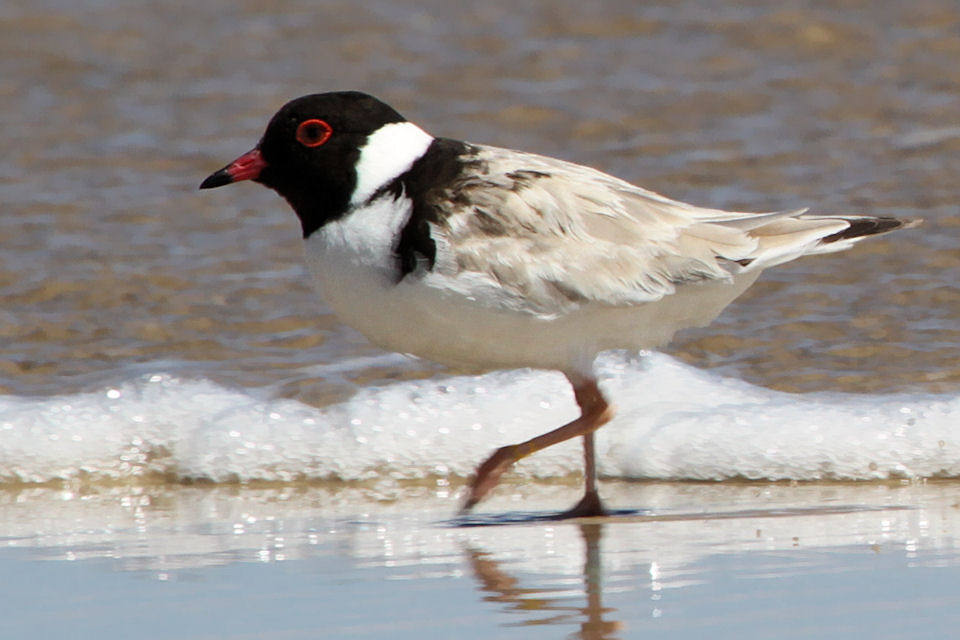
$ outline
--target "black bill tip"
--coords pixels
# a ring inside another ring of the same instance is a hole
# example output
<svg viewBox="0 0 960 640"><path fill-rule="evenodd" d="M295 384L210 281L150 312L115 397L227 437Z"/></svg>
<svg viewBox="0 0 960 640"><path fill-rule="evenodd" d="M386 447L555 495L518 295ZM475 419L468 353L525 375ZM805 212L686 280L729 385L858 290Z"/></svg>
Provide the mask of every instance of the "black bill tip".
<svg viewBox="0 0 960 640"><path fill-rule="evenodd" d="M268 166L259 149L255 148L242 155L222 169L212 174L201 183L200 189L210 189L245 180L255 180L259 179L262 171Z"/></svg>
<svg viewBox="0 0 960 640"><path fill-rule="evenodd" d="M220 187L235 182L228 170L228 166L207 177L200 185L199 189L210 189Z"/></svg>

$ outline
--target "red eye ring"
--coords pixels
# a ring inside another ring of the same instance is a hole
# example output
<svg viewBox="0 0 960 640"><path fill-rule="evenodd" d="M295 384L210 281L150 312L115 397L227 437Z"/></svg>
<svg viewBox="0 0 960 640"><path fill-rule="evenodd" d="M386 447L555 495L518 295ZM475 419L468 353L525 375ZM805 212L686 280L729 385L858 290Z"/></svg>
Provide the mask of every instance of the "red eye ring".
<svg viewBox="0 0 960 640"><path fill-rule="evenodd" d="M321 119L311 119L303 121L299 124L296 132L296 140L306 147L319 147L328 141L333 132L332 127L325 121Z"/></svg>

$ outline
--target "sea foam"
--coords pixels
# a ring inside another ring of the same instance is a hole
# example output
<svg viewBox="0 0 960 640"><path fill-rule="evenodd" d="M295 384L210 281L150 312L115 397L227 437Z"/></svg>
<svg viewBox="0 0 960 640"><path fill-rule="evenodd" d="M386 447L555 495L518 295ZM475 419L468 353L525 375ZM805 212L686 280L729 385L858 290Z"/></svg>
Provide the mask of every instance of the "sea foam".
<svg viewBox="0 0 960 640"><path fill-rule="evenodd" d="M221 482L320 480L358 481L470 475L478 463L496 447L533 437L574 418L578 413L567 381L558 373L527 370L402 382L360 389L348 400L319 409L291 399L264 398L259 392L161 373L141 375L93 392L51 397L0 397L0 483L38 483L65 480L128 480L144 477ZM960 476L960 398L930 394L860 395L825 393L799 395L773 391L687 366L668 356L654 353L636 359L610 354L596 366L602 386L618 409L616 418L597 433L601 473L607 477L668 480L874 480ZM546 450L518 463L514 472L524 477L550 478L579 472L583 461L579 442L571 441Z"/></svg>

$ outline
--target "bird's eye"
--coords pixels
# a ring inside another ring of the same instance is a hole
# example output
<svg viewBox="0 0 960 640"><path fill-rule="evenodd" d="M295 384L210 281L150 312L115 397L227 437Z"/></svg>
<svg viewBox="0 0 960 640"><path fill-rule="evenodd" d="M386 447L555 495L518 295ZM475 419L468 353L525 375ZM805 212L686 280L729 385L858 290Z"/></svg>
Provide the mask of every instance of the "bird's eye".
<svg viewBox="0 0 960 640"><path fill-rule="evenodd" d="M310 119L300 123L296 132L296 140L306 147L317 147L326 143L333 133L332 127L326 121L319 119Z"/></svg>

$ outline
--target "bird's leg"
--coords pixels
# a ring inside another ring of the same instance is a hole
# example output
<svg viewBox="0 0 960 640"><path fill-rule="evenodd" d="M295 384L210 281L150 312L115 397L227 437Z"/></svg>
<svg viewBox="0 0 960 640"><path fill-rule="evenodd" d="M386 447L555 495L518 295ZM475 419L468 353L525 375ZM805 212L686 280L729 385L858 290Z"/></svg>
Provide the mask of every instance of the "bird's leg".
<svg viewBox="0 0 960 640"><path fill-rule="evenodd" d="M597 479L594 440L594 432L583 435L585 493L581 500L571 509L559 515L560 518L566 518L600 516L607 513L600 498L596 485L596 477Z"/></svg>
<svg viewBox="0 0 960 640"><path fill-rule="evenodd" d="M545 448L577 436L584 436L585 470L586 493L583 500L569 513L573 515L596 515L604 513L596 489L595 453L593 443L593 432L613 417L613 410L600 391L595 379L590 378L583 380L571 381L574 387L575 398L581 410L580 417L554 430L521 443L499 448L484 462L478 467L476 474L470 484L461 512L468 511L496 486L501 475L515 462Z"/></svg>
<svg viewBox="0 0 960 640"><path fill-rule="evenodd" d="M583 434L584 466L584 478L585 490L584 495L578 503L568 511L559 514L559 518L589 517L606 515L606 511L600 498L597 488L597 479L594 431ZM609 413L608 420L612 417L612 409L607 405ZM605 400L601 394L599 399L606 404ZM598 388L596 393L600 393Z"/></svg>

